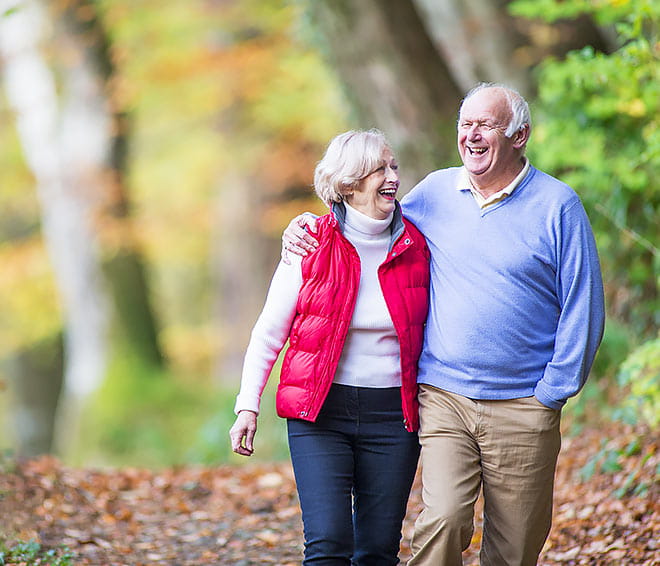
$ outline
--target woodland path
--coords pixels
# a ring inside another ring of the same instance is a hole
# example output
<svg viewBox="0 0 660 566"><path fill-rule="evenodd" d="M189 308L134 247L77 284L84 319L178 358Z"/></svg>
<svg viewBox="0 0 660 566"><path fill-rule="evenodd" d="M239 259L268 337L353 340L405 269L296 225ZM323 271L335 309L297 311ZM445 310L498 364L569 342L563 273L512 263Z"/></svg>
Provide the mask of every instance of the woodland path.
<svg viewBox="0 0 660 566"><path fill-rule="evenodd" d="M288 463L260 464L198 468L188 467L156 471L131 468L107 470L69 468L50 457L22 462L5 461L0 468L0 541L10 548L15 540L35 540L49 549L64 545L74 553L74 564L101 566L192 565L212 564L238 566L265 565L292 566L300 563L302 529L292 473ZM558 466L554 526L539 564L660 566L660 449L658 435L617 425L587 430L574 437L565 436ZM409 555L408 543L414 519L419 509L420 486L417 480L413 491L405 524L401 556L403 562ZM481 532L478 520L473 542L464 559L466 566L476 565ZM592 465L594 472L581 479Z"/></svg>

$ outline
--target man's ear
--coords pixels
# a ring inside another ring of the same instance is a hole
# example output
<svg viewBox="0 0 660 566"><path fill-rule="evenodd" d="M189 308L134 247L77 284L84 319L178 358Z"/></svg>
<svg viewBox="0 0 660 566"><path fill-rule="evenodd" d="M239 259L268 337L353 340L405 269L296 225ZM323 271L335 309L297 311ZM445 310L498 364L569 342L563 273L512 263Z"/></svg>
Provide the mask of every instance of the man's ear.
<svg viewBox="0 0 660 566"><path fill-rule="evenodd" d="M518 131L514 133L513 140L513 144L514 148L519 149L524 148L530 136L530 128L529 124L524 124Z"/></svg>

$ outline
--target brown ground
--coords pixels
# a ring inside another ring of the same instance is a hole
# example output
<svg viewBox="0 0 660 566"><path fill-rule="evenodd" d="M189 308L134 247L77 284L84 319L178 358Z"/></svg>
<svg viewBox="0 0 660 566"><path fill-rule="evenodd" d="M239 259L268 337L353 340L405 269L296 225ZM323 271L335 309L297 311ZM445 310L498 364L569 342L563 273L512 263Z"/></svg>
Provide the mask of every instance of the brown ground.
<svg viewBox="0 0 660 566"><path fill-rule="evenodd" d="M301 563L301 523L290 466L286 463L208 468L182 468L156 472L140 469L95 470L66 468L50 457L18 463L6 462L0 468L0 541L11 547L16 540L36 540L47 548L65 545L75 554L74 565L200 565L211 564L241 566L274 564L283 566ZM657 434L610 424L606 430L589 430L574 438L565 437L558 467L554 525L539 565L660 565L659 441ZM414 518L419 509L419 486L416 482L410 502L402 546L402 562L409 556L408 543ZM478 520L473 543L464 556L465 565L476 565L481 533ZM600 455L598 462L613 471L606 473L599 468L587 481L580 480L580 469ZM642 438L639 447L630 444L637 438ZM604 439L609 439L606 451L601 450Z"/></svg>

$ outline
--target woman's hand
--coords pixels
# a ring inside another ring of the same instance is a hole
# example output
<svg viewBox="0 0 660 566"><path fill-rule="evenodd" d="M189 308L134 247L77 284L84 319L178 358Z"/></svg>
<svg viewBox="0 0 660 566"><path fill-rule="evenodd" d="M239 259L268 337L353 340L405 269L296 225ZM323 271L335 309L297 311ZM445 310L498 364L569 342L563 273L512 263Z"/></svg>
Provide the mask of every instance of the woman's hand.
<svg viewBox="0 0 660 566"><path fill-rule="evenodd" d="M290 264L287 252L291 252L297 255L304 256L313 251L319 246L318 241L309 232L316 232L316 218L313 214L304 213L294 218L289 224L285 230L282 237L282 258L285 264ZM305 227L309 228L306 231Z"/></svg>
<svg viewBox="0 0 660 566"><path fill-rule="evenodd" d="M229 433L233 452L246 456L250 456L254 453L253 441L257 428L257 413L247 410L243 410L238 413L236 420Z"/></svg>

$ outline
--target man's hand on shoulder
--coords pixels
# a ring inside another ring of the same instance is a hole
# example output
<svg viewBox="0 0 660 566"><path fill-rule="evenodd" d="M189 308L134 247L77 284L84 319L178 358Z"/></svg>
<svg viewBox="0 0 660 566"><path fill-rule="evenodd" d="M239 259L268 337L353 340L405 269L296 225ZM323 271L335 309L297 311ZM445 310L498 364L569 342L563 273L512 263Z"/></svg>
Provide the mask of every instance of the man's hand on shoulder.
<svg viewBox="0 0 660 566"><path fill-rule="evenodd" d="M288 256L288 252L301 256L305 256L312 252L318 247L319 243L310 233L316 232L316 217L310 213L304 213L294 218L289 224L282 235L282 259L286 264L290 264L290 260Z"/></svg>

